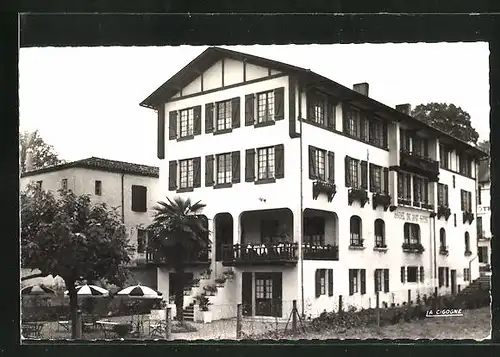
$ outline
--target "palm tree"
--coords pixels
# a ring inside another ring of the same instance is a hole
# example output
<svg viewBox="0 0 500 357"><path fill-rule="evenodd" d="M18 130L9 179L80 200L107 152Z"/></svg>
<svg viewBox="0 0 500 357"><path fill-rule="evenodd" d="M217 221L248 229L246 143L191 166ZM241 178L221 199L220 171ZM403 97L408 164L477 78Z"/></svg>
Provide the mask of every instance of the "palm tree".
<svg viewBox="0 0 500 357"><path fill-rule="evenodd" d="M149 227L152 233L151 247L167 259L172 266L176 274L175 295L175 302L177 313L177 320L183 321L184 288L187 284L185 270L188 259L200 253L209 246L210 243L206 217L200 214L200 211L207 206L199 201L193 204L189 198L185 199L176 196L172 201L167 197L167 202L159 201L155 209L153 222Z"/></svg>

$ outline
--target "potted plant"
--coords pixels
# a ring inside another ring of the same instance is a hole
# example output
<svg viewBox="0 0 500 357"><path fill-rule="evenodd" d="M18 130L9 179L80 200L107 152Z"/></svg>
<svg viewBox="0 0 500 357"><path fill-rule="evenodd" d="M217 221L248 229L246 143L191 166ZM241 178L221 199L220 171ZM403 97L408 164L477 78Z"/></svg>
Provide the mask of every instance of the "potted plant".
<svg viewBox="0 0 500 357"><path fill-rule="evenodd" d="M378 192L380 193L374 193L372 199L373 210L374 209L375 209L379 206L383 207L384 211L387 211L390 205L391 199L390 195L384 193Z"/></svg>
<svg viewBox="0 0 500 357"><path fill-rule="evenodd" d="M348 193L348 204L351 205L355 200L359 201L361 205L363 208L368 201L369 200L367 191L363 188L351 188Z"/></svg>
<svg viewBox="0 0 500 357"><path fill-rule="evenodd" d="M422 244L420 243L410 243L406 242L402 244L402 247L403 251L411 253L416 253L420 254L421 253L425 250Z"/></svg>
<svg viewBox="0 0 500 357"><path fill-rule="evenodd" d="M472 223L474 219L474 214L471 212L466 211L464 212L463 213L463 223L469 222L467 223L471 224L473 224Z"/></svg>
<svg viewBox="0 0 500 357"><path fill-rule="evenodd" d="M227 270L223 272L223 276L227 279L225 280L232 280L234 277L234 271L230 269L231 270Z"/></svg>
<svg viewBox="0 0 500 357"><path fill-rule="evenodd" d="M214 284L211 284L204 286L203 289L205 292L207 296L214 296L217 291L218 290L216 285Z"/></svg>
<svg viewBox="0 0 500 357"><path fill-rule="evenodd" d="M331 202L337 191L336 190L336 186L334 183L322 180L318 180L314 182L313 183L313 199L315 199L316 200L320 193L324 193L328 196L327 197L328 202Z"/></svg>
<svg viewBox="0 0 500 357"><path fill-rule="evenodd" d="M201 274L201 279L206 280L210 278L212 270L211 269L207 269L206 271Z"/></svg>
<svg viewBox="0 0 500 357"><path fill-rule="evenodd" d="M201 313L201 318L203 322L204 323L208 323L212 321L212 312L210 311L208 306L211 305L211 304L208 298L203 294L201 295L197 295L195 298L195 302L198 306Z"/></svg>
<svg viewBox="0 0 500 357"><path fill-rule="evenodd" d="M226 282L226 278L222 277L215 279L215 283L217 287L224 287L224 283Z"/></svg>
<svg viewBox="0 0 500 357"><path fill-rule="evenodd" d="M439 219L442 217L446 218L445 219L447 221L451 214L451 212L450 208L446 207L442 205L441 204L438 208L437 213L437 218Z"/></svg>
<svg viewBox="0 0 500 357"><path fill-rule="evenodd" d="M198 278L193 278L191 281L191 286L194 287L199 287L200 285L200 279Z"/></svg>

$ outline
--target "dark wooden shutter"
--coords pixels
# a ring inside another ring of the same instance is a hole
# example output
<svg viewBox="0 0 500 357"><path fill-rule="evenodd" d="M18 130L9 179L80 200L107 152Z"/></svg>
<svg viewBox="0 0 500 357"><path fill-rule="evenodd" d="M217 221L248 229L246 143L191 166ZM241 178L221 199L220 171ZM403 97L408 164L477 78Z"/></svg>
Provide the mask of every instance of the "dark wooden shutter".
<svg viewBox="0 0 500 357"><path fill-rule="evenodd" d="M442 287L443 285L443 278L444 268L440 267L438 269L438 287Z"/></svg>
<svg viewBox="0 0 500 357"><path fill-rule="evenodd" d="M401 283L405 284L403 283L405 283L406 273L406 269L405 267L401 267L400 275L401 277Z"/></svg>
<svg viewBox="0 0 500 357"><path fill-rule="evenodd" d="M193 187L198 188L196 187L201 187L201 157L195 157L197 158L193 158Z"/></svg>
<svg viewBox="0 0 500 357"><path fill-rule="evenodd" d="M333 296L334 289L333 288L333 269L328 269L328 296Z"/></svg>
<svg viewBox="0 0 500 357"><path fill-rule="evenodd" d="M445 204L447 207L449 203L448 200L448 185L444 185L444 197L445 195L444 200Z"/></svg>
<svg viewBox="0 0 500 357"><path fill-rule="evenodd" d="M254 97L255 99L255 94L249 94L245 96L245 126L250 126L255 124L255 120L254 115L255 111L254 110L255 103Z"/></svg>
<svg viewBox="0 0 500 357"><path fill-rule="evenodd" d="M370 192L375 192L374 187L375 186L374 179L374 173L375 167L374 165L370 163L369 166L369 188Z"/></svg>
<svg viewBox="0 0 500 357"><path fill-rule="evenodd" d="M384 292L388 292L390 291L389 284L389 269L384 269Z"/></svg>
<svg viewBox="0 0 500 357"><path fill-rule="evenodd" d="M336 105L329 100L328 99L327 106L327 128L332 130L335 129L335 117L336 117L335 113Z"/></svg>
<svg viewBox="0 0 500 357"><path fill-rule="evenodd" d="M212 133L214 130L214 103L207 103L205 106L205 133Z"/></svg>
<svg viewBox="0 0 500 357"><path fill-rule="evenodd" d="M208 186L213 186L214 184L214 156L212 155L207 155L205 158L205 184L208 188Z"/></svg>
<svg viewBox="0 0 500 357"><path fill-rule="evenodd" d="M449 269L447 266L445 269L445 277L446 287L449 287Z"/></svg>
<svg viewBox="0 0 500 357"><path fill-rule="evenodd" d="M429 145L427 144L429 144L427 139L425 138L426 139L422 139L423 151L423 153L424 157L428 157L428 149Z"/></svg>
<svg viewBox="0 0 500 357"><path fill-rule="evenodd" d="M383 136L382 138L383 142L383 146L384 148L388 148L388 127L386 123L384 123L382 124L383 132Z"/></svg>
<svg viewBox="0 0 500 357"><path fill-rule="evenodd" d="M147 187L143 186L136 185L132 185L131 190L132 191L131 208L133 212L146 212L147 210Z"/></svg>
<svg viewBox="0 0 500 357"><path fill-rule="evenodd" d="M321 295L321 271L320 269L316 269L315 274L315 296L318 297Z"/></svg>
<svg viewBox="0 0 500 357"><path fill-rule="evenodd" d="M255 149L248 149L246 150L245 163L245 181L247 182L251 182L255 180Z"/></svg>
<svg viewBox="0 0 500 357"><path fill-rule="evenodd" d="M377 275L378 269L375 269L374 272L374 292L377 293L378 289L377 291L378 285L378 273Z"/></svg>
<svg viewBox="0 0 500 357"><path fill-rule="evenodd" d="M274 101L275 99L274 108L274 114L275 120L280 120L284 119L284 87L281 87L274 90Z"/></svg>
<svg viewBox="0 0 500 357"><path fill-rule="evenodd" d="M385 167L384 169L383 167L383 172L384 186L383 188L384 192L386 195L389 194L389 169Z"/></svg>
<svg viewBox="0 0 500 357"><path fill-rule="evenodd" d="M157 144L157 155L158 159L164 159L165 157L165 108L163 104L159 106L158 111Z"/></svg>
<svg viewBox="0 0 500 357"><path fill-rule="evenodd" d="M334 183L335 181L335 156L334 152L330 152L329 150L328 155L328 180L329 182Z"/></svg>
<svg viewBox="0 0 500 357"><path fill-rule="evenodd" d="M169 191L175 191L177 188L177 161L169 161Z"/></svg>
<svg viewBox="0 0 500 357"><path fill-rule="evenodd" d="M366 271L365 269L361 269L360 272L361 290L361 294L366 294Z"/></svg>
<svg viewBox="0 0 500 357"><path fill-rule="evenodd" d="M420 269L420 282L424 282L425 276L424 269L425 268L421 266Z"/></svg>
<svg viewBox="0 0 500 357"><path fill-rule="evenodd" d="M360 111L359 114L359 123L360 127L359 138L364 141L365 140L367 135L366 130L366 123L367 119L366 117L366 113Z"/></svg>
<svg viewBox="0 0 500 357"><path fill-rule="evenodd" d="M242 300L243 310L242 314L246 316L251 316L252 314L252 300L253 296L252 281L252 273L250 272L243 272L242 275Z"/></svg>
<svg viewBox="0 0 500 357"><path fill-rule="evenodd" d="M177 118L178 114L177 111L173 111L169 112L169 140L175 140L177 137Z"/></svg>
<svg viewBox="0 0 500 357"><path fill-rule="evenodd" d="M232 152L232 183L239 183L240 181L240 151L234 151L236 152Z"/></svg>
<svg viewBox="0 0 500 357"><path fill-rule="evenodd" d="M464 196L465 192L466 191L462 190L460 192L461 209L461 211L465 211L465 203Z"/></svg>
<svg viewBox="0 0 500 357"><path fill-rule="evenodd" d="M354 278L355 270L351 269L349 269L349 295L353 295L354 293Z"/></svg>
<svg viewBox="0 0 500 357"><path fill-rule="evenodd" d="M194 116L193 134L196 135L200 135L201 133L201 105L200 105L193 108Z"/></svg>
<svg viewBox="0 0 500 357"><path fill-rule="evenodd" d="M361 167L361 187L364 189L368 189L368 185L367 170L367 161L361 161L360 165Z"/></svg>
<svg viewBox="0 0 500 357"><path fill-rule="evenodd" d="M316 176L316 171L315 152L316 148L312 146L310 146L308 147L309 157L309 178L312 179L316 179L317 175Z"/></svg>
<svg viewBox="0 0 500 357"><path fill-rule="evenodd" d="M284 178L284 147L283 143L275 146L275 174L275 178L279 179Z"/></svg>
<svg viewBox="0 0 500 357"><path fill-rule="evenodd" d="M472 212L472 197L471 192L467 192L467 210L470 212Z"/></svg>
<svg viewBox="0 0 500 357"><path fill-rule="evenodd" d="M314 121L315 117L315 100L316 102L315 94L313 90L309 90L307 94L307 120L312 121Z"/></svg>
<svg viewBox="0 0 500 357"><path fill-rule="evenodd" d="M350 165L350 163L351 158L348 156L345 157L345 158L345 183L346 187L350 187L351 185Z"/></svg>
<svg viewBox="0 0 500 357"><path fill-rule="evenodd" d="M349 109L348 105L346 103L342 103L342 118L343 126L342 130L344 133L351 134L349 131L348 125Z"/></svg>
<svg viewBox="0 0 500 357"><path fill-rule="evenodd" d="M232 128L239 128L240 126L240 97L236 97L231 100L232 116Z"/></svg>
<svg viewBox="0 0 500 357"><path fill-rule="evenodd" d="M272 315L275 317L282 317L282 292L283 288L282 279L282 273L273 273L272 276L273 277L272 282L272 298L273 302L272 309Z"/></svg>

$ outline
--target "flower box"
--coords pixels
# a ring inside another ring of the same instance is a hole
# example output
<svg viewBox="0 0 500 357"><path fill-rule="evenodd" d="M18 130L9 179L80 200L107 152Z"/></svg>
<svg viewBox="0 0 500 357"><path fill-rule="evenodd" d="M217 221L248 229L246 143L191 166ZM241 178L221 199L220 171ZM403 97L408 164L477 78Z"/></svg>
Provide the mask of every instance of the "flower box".
<svg viewBox="0 0 500 357"><path fill-rule="evenodd" d="M359 239L355 241L351 241L350 246L349 244L349 249L359 249L357 250L365 249L365 247L363 245L364 239L360 238Z"/></svg>
<svg viewBox="0 0 500 357"><path fill-rule="evenodd" d="M402 248L404 252L411 253L415 253L420 254L425 250L422 244L420 243L403 243Z"/></svg>
<svg viewBox="0 0 500 357"><path fill-rule="evenodd" d="M474 219L474 214L471 212L466 211L464 212L463 213L463 223L465 224L467 221L471 225Z"/></svg>
<svg viewBox="0 0 500 357"><path fill-rule="evenodd" d="M448 247L446 246L440 246L439 250L439 254L442 255L448 256L447 255L449 254Z"/></svg>
<svg viewBox="0 0 500 357"><path fill-rule="evenodd" d="M438 220L439 219L442 217L444 217L446 221L448 220L451 214L451 212L450 208L446 207L441 205L441 206L438 207L437 216Z"/></svg>
<svg viewBox="0 0 500 357"><path fill-rule="evenodd" d="M379 206L383 207L384 211L387 211L390 205L391 201L391 196L387 194L381 193L374 193L372 197L372 201L373 209L375 209Z"/></svg>
<svg viewBox="0 0 500 357"><path fill-rule="evenodd" d="M465 256L469 256L473 254L472 253L470 250L466 250L464 254Z"/></svg>
<svg viewBox="0 0 500 357"><path fill-rule="evenodd" d="M364 207L369 200L367 191L365 189L361 188L351 188L348 193L348 204L351 205L355 201L359 201L361 205L361 207Z"/></svg>
<svg viewBox="0 0 500 357"><path fill-rule="evenodd" d="M336 190L336 185L333 183L321 180L318 180L313 182L313 198L315 201L318 197L320 193L325 193L327 196L328 203L332 201L337 191Z"/></svg>

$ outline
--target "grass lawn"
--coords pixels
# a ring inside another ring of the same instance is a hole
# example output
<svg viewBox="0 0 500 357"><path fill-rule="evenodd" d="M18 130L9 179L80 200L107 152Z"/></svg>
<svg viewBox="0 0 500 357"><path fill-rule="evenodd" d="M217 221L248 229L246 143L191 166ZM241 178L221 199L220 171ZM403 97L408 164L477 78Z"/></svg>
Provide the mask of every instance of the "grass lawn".
<svg viewBox="0 0 500 357"><path fill-rule="evenodd" d="M376 327L359 328L340 331L327 331L315 333L308 333L305 339L472 339L481 340L489 337L491 330L491 314L489 306L484 308L469 310L464 310L464 317L441 317L427 318L423 320L408 322L402 322L396 325L384 326L378 332Z"/></svg>

